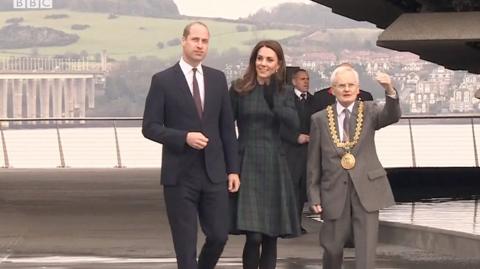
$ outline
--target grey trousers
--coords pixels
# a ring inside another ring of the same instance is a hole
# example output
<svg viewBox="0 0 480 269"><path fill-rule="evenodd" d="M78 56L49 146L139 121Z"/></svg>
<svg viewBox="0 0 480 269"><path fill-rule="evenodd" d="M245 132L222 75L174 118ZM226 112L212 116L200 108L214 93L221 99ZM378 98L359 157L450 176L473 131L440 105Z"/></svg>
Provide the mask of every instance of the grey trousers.
<svg viewBox="0 0 480 269"><path fill-rule="evenodd" d="M351 180L348 180L348 192L342 215L338 219L330 220L324 220L320 234L320 243L324 250L323 261L323 269L341 269L343 261L343 248L352 230L352 224L353 229L355 248L355 269L375 269L375 259L378 236L379 211L368 212L364 209L352 184Z"/></svg>

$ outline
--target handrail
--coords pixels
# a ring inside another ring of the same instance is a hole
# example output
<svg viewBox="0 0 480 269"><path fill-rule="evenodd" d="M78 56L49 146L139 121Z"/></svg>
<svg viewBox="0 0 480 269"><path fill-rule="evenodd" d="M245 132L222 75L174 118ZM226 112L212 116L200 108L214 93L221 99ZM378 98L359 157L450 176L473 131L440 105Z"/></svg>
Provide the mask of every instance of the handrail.
<svg viewBox="0 0 480 269"><path fill-rule="evenodd" d="M453 115L448 114L446 115L412 115L402 116L401 119L469 119L476 118L480 119L480 114L471 114Z"/></svg>
<svg viewBox="0 0 480 269"><path fill-rule="evenodd" d="M410 139L411 151L412 159L412 163L413 167L417 167L416 161L415 148L414 143L413 132L411 123L411 119L408 119L409 131Z"/></svg>
<svg viewBox="0 0 480 269"><path fill-rule="evenodd" d="M474 125L473 118L471 120L472 134L473 142L474 154L476 167L479 167L479 159L477 150L476 137Z"/></svg>
<svg viewBox="0 0 480 269"><path fill-rule="evenodd" d="M44 117L42 118L0 118L0 122L4 121L5 122L11 122L22 121L20 122L29 121L114 121L112 120L121 121L138 120L142 120L142 117Z"/></svg>
<svg viewBox="0 0 480 269"><path fill-rule="evenodd" d="M10 167L9 163L9 159L8 154L6 142L3 129L3 127L0 123L0 132L2 143L2 149L4 153L4 164L3 168L8 168Z"/></svg>
<svg viewBox="0 0 480 269"><path fill-rule="evenodd" d="M59 167L62 168L66 168L65 160L63 150L61 138L59 128L58 123L56 124L57 140L59 149L60 161L61 163Z"/></svg>
<svg viewBox="0 0 480 269"><path fill-rule="evenodd" d="M59 122L64 121L68 121L70 126L72 122L78 122L95 121L99 122L104 121L111 121L114 132L115 148L117 163L116 168L124 168L121 157L120 146L117 130L116 122L121 121L138 121L143 119L140 117L56 117L48 118L44 117L42 118L0 118L0 125L2 146L4 158L4 164L3 168L7 168L11 167L9 161L7 146L7 142L5 137L2 122L41 122L50 121L55 127L57 136L58 152L59 152L60 164L57 168L67 168L67 167L63 150L61 134L59 128ZM50 124L45 124L46 127Z"/></svg>
<svg viewBox="0 0 480 269"><path fill-rule="evenodd" d="M113 166L119 168L126 167L123 161L125 153L120 150L121 148L120 138L118 134L118 124L123 121L125 124L132 125L125 122L141 121L143 117L54 117L50 118L44 117L42 118L0 118L0 127L1 135L0 137L2 145L4 168L12 167L12 162L11 157L9 160L9 154L12 149L8 146L8 136L4 135L5 130L11 129L13 130L34 127L34 129L43 127L56 129L56 137L60 162L59 167L63 168L68 167L69 159L65 159L63 141L62 137L63 133L62 128L69 127L87 127L86 122L107 122L101 126L114 129L111 141L114 141L116 165ZM412 167L417 167L419 162L418 155L422 156L422 148L418 141L422 141L414 129L415 124L413 122L418 120L418 125L422 125L422 120L432 120L427 122L431 123L434 120L440 120L441 124L452 124L461 123L462 125L471 126L468 136L472 138L471 142L474 149L465 148L467 154L473 157L473 162L475 167L480 167L479 159L477 135L475 129L475 122L479 123L480 115L443 115L439 116L433 115L410 115L401 117L402 122L399 125L407 124L408 132L407 136L409 142L411 163ZM39 122L45 124L31 125L27 124L23 125L17 125L8 127L10 122ZM128 148L121 147L126 152L128 152ZM441 120L453 120L446 122ZM425 159L420 158L421 162ZM95 123L90 126L95 126Z"/></svg>
<svg viewBox="0 0 480 269"><path fill-rule="evenodd" d="M31 118L0 118L0 121L10 122L19 121L64 121L68 120L79 121L83 120L90 121L114 121L112 120L120 121L141 120L144 118L137 116L139 117L53 117ZM413 119L411 120L434 119L480 119L480 114L464 114L460 115L407 115L400 118L402 120L406 120Z"/></svg>

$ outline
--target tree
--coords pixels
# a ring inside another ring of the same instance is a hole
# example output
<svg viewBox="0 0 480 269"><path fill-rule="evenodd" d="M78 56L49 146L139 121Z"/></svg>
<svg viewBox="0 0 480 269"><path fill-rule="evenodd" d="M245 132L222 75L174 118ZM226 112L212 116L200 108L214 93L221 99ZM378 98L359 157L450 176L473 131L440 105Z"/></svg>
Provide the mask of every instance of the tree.
<svg viewBox="0 0 480 269"><path fill-rule="evenodd" d="M236 28L237 32L247 32L249 29L247 26L243 25L237 25Z"/></svg>
<svg viewBox="0 0 480 269"><path fill-rule="evenodd" d="M170 46L176 46L180 45L181 42L179 38L176 38L172 39L168 41L167 40L167 45Z"/></svg>
<svg viewBox="0 0 480 269"><path fill-rule="evenodd" d="M24 21L24 18L22 17L17 17L13 18L10 18L5 21L5 23L10 24L16 24L20 23Z"/></svg>

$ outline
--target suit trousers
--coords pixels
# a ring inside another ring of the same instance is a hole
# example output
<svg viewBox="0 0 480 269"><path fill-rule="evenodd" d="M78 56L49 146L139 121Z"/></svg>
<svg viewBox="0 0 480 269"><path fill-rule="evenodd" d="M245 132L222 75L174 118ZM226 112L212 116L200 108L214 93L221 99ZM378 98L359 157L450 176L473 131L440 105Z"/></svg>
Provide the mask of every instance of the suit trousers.
<svg viewBox="0 0 480 269"><path fill-rule="evenodd" d="M198 154L190 167L185 167L185 175L179 178L177 185L171 186L164 186L164 194L168 218L170 225L174 247L176 254L178 269L213 269L222 253L228 237L228 197L227 182L216 183L212 183L209 178L206 171L203 151L199 151ZM206 238L197 262L197 218L199 219L201 228Z"/></svg>
<svg viewBox="0 0 480 269"><path fill-rule="evenodd" d="M342 215L338 219L330 220L324 220L321 230L320 237L320 243L324 250L323 261L323 269L341 269L343 261L343 249L345 244L351 233L353 225L353 231L355 247L355 269L375 269L375 259L378 236L379 211L368 212L364 209L354 188L351 179L347 180L347 195Z"/></svg>
<svg viewBox="0 0 480 269"><path fill-rule="evenodd" d="M305 171L301 176L295 186L298 204L299 219L299 223L302 229L302 223L303 211L304 205L307 200L306 195L307 197L306 190L306 166L304 170Z"/></svg>

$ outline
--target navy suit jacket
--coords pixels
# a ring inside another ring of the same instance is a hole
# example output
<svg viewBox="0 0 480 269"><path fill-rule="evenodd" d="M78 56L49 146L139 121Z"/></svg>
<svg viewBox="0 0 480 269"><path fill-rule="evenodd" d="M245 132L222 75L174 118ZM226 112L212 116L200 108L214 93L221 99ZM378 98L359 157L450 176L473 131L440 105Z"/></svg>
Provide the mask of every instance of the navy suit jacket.
<svg viewBox="0 0 480 269"><path fill-rule="evenodd" d="M186 79L178 63L173 66L156 74L152 78L150 89L146 100L142 130L144 136L163 145L162 152L161 183L165 185L175 185L178 180L196 158L198 150L192 148L186 142L187 132L202 132L209 140L204 152L205 167L210 180L216 182L227 181L227 173L238 173L239 169L238 158L238 148L233 117L226 79L224 73L218 70L202 65L204 77L205 94L203 116L199 117Z"/></svg>

